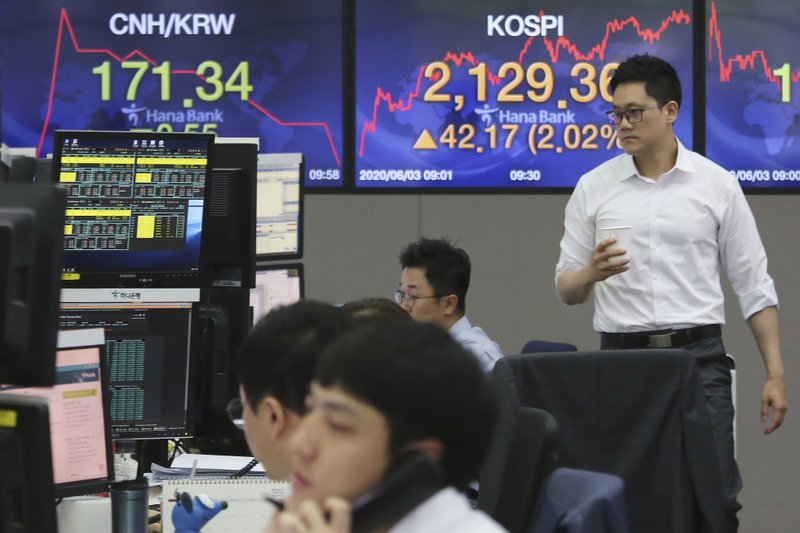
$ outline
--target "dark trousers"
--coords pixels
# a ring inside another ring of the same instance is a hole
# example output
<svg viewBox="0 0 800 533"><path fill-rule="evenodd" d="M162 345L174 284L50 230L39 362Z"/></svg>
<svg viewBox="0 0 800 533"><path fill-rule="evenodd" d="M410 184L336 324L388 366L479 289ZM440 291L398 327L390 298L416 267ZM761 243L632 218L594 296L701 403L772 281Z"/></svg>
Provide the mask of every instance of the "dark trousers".
<svg viewBox="0 0 800 533"><path fill-rule="evenodd" d="M736 498L742 487L742 481L734 454L733 424L735 413L732 399L731 379L732 360L728 358L721 338L710 338L685 346L687 350L691 351L696 355L698 367L703 386L720 462L731 531L737 531L738 521L736 514L742 507Z"/></svg>
<svg viewBox="0 0 800 533"><path fill-rule="evenodd" d="M703 387L719 459L724 487L730 533L738 530L738 520L736 513L742 508L737 497L743 485L734 454L733 426L734 410L731 387L732 381L731 375L732 361L727 356L721 337L712 337L681 347L695 354L698 368ZM601 349L619 349L611 346L601 346Z"/></svg>

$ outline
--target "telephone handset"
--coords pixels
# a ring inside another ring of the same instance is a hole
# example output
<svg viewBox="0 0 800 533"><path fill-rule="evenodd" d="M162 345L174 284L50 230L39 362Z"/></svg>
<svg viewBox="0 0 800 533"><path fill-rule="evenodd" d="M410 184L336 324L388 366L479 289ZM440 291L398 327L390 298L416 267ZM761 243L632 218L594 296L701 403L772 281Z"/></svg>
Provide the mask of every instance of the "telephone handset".
<svg viewBox="0 0 800 533"><path fill-rule="evenodd" d="M438 465L421 452L415 450L403 454L393 461L379 486L353 503L351 533L368 533L379 527L394 523L432 495L445 486L444 476Z"/></svg>

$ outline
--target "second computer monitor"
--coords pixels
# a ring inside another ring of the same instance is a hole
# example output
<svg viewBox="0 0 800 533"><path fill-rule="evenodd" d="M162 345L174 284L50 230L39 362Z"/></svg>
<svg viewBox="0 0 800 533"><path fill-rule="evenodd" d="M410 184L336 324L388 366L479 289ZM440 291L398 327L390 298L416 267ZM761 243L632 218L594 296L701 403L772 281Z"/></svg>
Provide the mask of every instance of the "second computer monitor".
<svg viewBox="0 0 800 533"><path fill-rule="evenodd" d="M256 219L256 255L259 260L298 258L302 257L303 224L303 155L298 153L286 153L284 154L259 154L257 174Z"/></svg>
<svg viewBox="0 0 800 533"><path fill-rule="evenodd" d="M191 411L193 398L191 376L192 323L195 304L187 302L131 303L61 303L60 327L64 329L98 327L105 329L106 357L109 369L110 407L112 436L116 439L184 438L192 435Z"/></svg>

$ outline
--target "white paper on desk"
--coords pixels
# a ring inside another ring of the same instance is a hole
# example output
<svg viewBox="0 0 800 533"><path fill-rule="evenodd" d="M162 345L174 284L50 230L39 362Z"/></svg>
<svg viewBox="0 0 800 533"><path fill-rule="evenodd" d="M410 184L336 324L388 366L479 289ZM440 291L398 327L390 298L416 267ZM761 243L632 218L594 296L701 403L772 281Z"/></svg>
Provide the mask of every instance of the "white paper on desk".
<svg viewBox="0 0 800 533"><path fill-rule="evenodd" d="M274 506L265 501L265 497L283 500L289 494L290 483L271 481L264 477L256 478L222 479L167 479L162 486L162 533L174 533L175 529L172 520L172 513L176 503L175 492L187 492L193 497L204 493L216 501L224 501L229 505L202 527L202 533L262 533L274 511Z"/></svg>
<svg viewBox="0 0 800 533"><path fill-rule="evenodd" d="M151 464L152 478L153 482L157 483L169 479L191 477L193 473L196 478L221 478L226 477L238 471L250 462L251 457L184 454L174 459L172 467L164 467L155 463ZM265 477L265 472L263 466L258 464L243 477ZM193 468L197 459L197 467Z"/></svg>
<svg viewBox="0 0 800 533"><path fill-rule="evenodd" d="M248 464L252 459L252 457L219 455L195 454L188 453L177 456L173 461L171 465L171 469L187 469L191 472L195 460L197 460L197 471L208 472L214 471L223 472L236 472ZM259 462L250 472L264 474L265 472L264 467Z"/></svg>

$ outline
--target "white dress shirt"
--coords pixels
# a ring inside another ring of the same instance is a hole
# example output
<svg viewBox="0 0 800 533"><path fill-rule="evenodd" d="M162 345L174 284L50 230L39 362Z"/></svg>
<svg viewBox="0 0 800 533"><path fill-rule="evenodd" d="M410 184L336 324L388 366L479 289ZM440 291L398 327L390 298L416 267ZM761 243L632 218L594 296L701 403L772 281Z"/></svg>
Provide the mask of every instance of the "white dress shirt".
<svg viewBox="0 0 800 533"><path fill-rule="evenodd" d="M595 284L594 330L601 332L627 332L689 327L708 324L725 324L720 272L723 268L737 296L745 319L760 310L779 303L773 281L767 272L767 258L753 217L740 186L734 176L708 159L688 150L678 140L678 154L675 167L655 180L639 175L631 155L624 154L608 161L581 177L565 209L565 228L555 279L564 271L581 269L590 262L596 244L595 229L606 227L631 226L630 270Z"/></svg>
<svg viewBox="0 0 800 533"><path fill-rule="evenodd" d="M501 533L506 531L483 512L472 508L464 495L452 488L445 488L438 492L414 509L390 529L388 533Z"/></svg>
<svg viewBox="0 0 800 533"><path fill-rule="evenodd" d="M482 329L476 326L472 326L465 314L455 323L451 327L448 331L453 338L474 354L485 371L489 372L493 369L495 362L503 356L502 351L498 344L490 339Z"/></svg>

